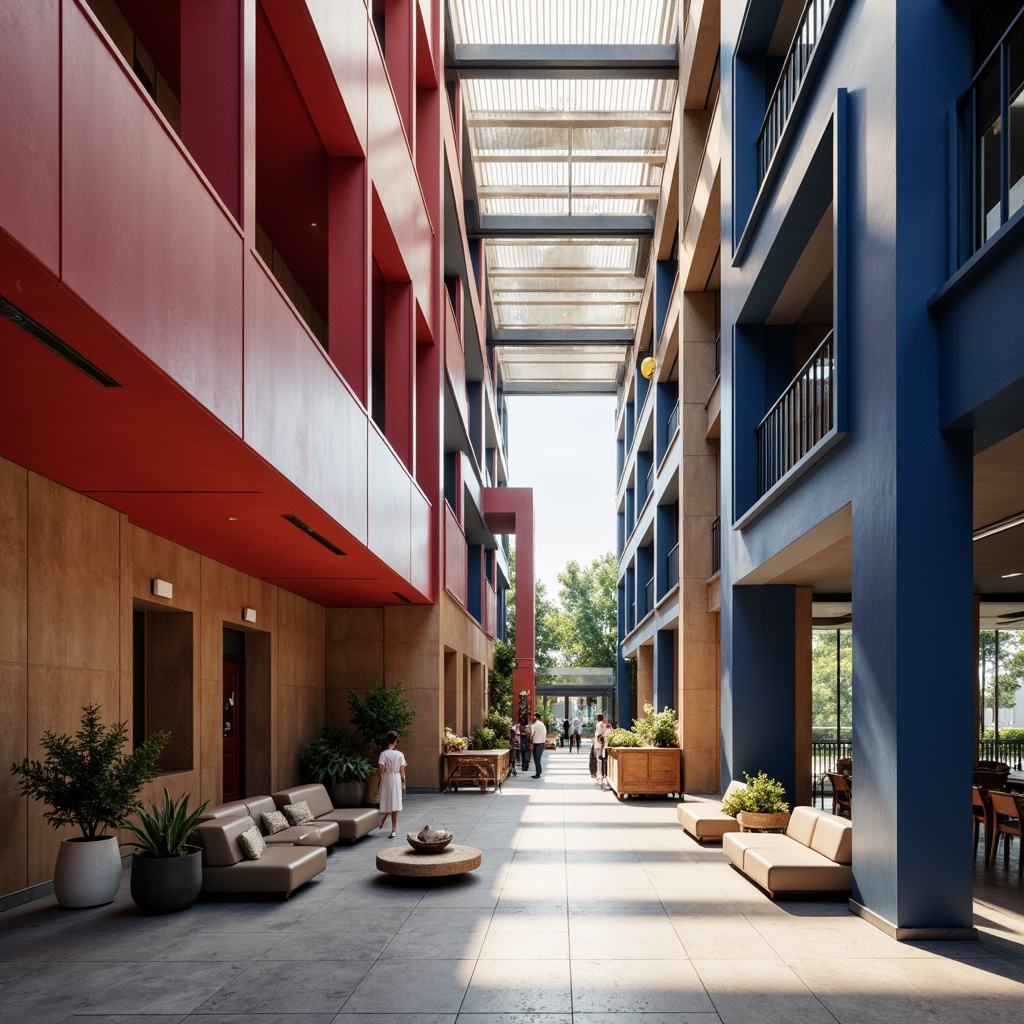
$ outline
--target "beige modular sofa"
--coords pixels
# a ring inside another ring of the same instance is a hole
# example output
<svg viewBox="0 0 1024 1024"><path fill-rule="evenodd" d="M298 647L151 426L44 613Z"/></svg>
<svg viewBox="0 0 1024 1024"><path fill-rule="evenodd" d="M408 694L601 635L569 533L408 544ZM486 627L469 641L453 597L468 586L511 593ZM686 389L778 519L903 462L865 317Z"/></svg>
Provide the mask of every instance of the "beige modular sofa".
<svg viewBox="0 0 1024 1024"><path fill-rule="evenodd" d="M850 892L852 884L852 825L850 820L807 806L794 808L785 834L744 832L726 834L723 838L723 851L735 867L771 895L801 893Z"/></svg>
<svg viewBox="0 0 1024 1024"><path fill-rule="evenodd" d="M677 804L677 818L683 829L699 843L714 842L721 842L725 833L740 832L740 826L735 817L721 812L721 801L694 801ZM726 789L723 800L745 788L745 784L734 780Z"/></svg>
<svg viewBox="0 0 1024 1024"><path fill-rule="evenodd" d="M199 825L197 829L198 841L203 850L202 891L208 893L256 893L277 894L287 899L295 889L326 869L327 853L325 847L280 843L270 844L258 860L247 860L238 841L239 835L255 824L248 814L214 818Z"/></svg>
<svg viewBox="0 0 1024 1024"><path fill-rule="evenodd" d="M270 794L222 804L206 809L204 816L213 819L249 816L259 828L267 845L280 844L303 845L330 847L339 841L340 831L336 822L330 821L312 822L297 826L291 826L281 831L268 835L263 825L262 816L263 812L273 812L279 810Z"/></svg>
<svg viewBox="0 0 1024 1024"><path fill-rule="evenodd" d="M337 823L340 834L340 839L352 844L359 838L370 833L380 822L380 813L375 807L335 808L324 786L319 784L293 787L273 794L273 800L279 810L286 805L306 801L314 816L314 824L325 822Z"/></svg>

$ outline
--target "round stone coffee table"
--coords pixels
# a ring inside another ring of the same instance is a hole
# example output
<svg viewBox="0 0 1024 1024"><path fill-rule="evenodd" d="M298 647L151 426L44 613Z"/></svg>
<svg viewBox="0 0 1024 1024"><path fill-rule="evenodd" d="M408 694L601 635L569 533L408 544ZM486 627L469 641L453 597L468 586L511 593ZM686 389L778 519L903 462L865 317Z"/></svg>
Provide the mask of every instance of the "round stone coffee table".
<svg viewBox="0 0 1024 1024"><path fill-rule="evenodd" d="M479 867L482 859L482 850L470 846L450 844L443 852L432 854L418 853L407 845L394 845L376 855L376 869L389 874L406 877L423 878L446 877L466 873Z"/></svg>

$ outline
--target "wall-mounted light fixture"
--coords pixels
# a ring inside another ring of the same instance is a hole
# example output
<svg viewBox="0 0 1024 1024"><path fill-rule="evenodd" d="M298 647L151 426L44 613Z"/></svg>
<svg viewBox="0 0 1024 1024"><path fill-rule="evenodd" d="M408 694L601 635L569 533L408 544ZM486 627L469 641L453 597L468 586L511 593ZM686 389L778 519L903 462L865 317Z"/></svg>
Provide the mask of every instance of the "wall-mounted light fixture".
<svg viewBox="0 0 1024 1024"><path fill-rule="evenodd" d="M171 599L173 595L173 586L170 582L157 578L151 579L151 590L153 595L162 598Z"/></svg>
<svg viewBox="0 0 1024 1024"><path fill-rule="evenodd" d="M257 619L256 609L249 607L244 607L242 610L242 621L250 623L255 623Z"/></svg>
<svg viewBox="0 0 1024 1024"><path fill-rule="evenodd" d="M653 356L648 356L640 363L640 371L643 377L648 380L652 378L656 370L657 365L656 360Z"/></svg>

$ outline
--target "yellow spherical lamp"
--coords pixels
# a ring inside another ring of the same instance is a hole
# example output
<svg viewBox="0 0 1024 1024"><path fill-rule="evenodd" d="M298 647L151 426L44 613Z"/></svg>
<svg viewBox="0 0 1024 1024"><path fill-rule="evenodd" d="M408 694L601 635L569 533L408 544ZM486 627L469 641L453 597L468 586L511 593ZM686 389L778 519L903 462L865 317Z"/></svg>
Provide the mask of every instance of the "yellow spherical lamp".
<svg viewBox="0 0 1024 1024"><path fill-rule="evenodd" d="M657 364L655 358L651 356L647 356L640 364L640 371L643 377L648 380L652 378L655 372Z"/></svg>

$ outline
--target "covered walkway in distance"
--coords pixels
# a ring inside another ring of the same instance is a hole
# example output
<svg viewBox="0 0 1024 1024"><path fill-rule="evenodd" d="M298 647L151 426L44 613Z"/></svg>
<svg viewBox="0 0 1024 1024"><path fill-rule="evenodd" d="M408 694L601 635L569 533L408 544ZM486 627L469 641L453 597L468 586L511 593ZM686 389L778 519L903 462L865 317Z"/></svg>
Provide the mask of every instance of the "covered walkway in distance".
<svg viewBox="0 0 1024 1024"><path fill-rule="evenodd" d="M331 852L326 872L283 903L201 902L185 913L151 918L137 912L128 894L128 871L113 905L58 914L51 896L0 915L0 973L7 1019L48 1024L72 1019L137 1020L152 1014L171 1022L282 1019L322 1024L483 1024L528 1020L545 1024L677 1024L681 1022L818 1022L888 1020L950 1024L982 1018L990 1024L1017 1024L1024 976L1024 913L975 902L976 942L895 943L840 902L772 902L730 868L719 849L697 847L676 824L674 801L651 799L622 802L595 788L584 765L562 750L547 754L543 780L509 778L500 793L409 794L400 823L401 834L431 822L484 852L480 870L433 887L387 879L375 870L375 853L391 844L377 834Z"/></svg>
<svg viewBox="0 0 1024 1024"><path fill-rule="evenodd" d="M592 728L596 714L601 712L612 719L616 719L615 670L611 668L557 668L543 670L542 680L536 687L537 696L553 702L552 707L556 720L567 717L571 720L575 714L579 713L585 725Z"/></svg>

